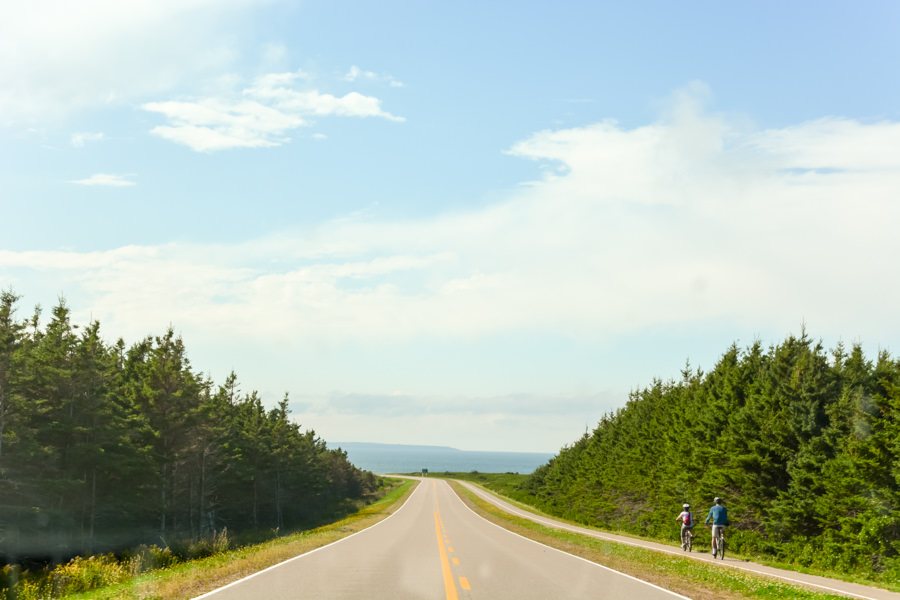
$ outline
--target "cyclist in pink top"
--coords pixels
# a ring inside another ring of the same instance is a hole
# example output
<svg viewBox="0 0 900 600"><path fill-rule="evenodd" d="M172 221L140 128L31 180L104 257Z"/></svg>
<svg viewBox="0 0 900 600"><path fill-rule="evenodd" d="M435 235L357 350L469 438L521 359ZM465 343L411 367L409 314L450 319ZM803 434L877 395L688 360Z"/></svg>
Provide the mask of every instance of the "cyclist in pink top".
<svg viewBox="0 0 900 600"><path fill-rule="evenodd" d="M681 530L681 541L683 547L686 542L685 537L686 530L693 529L694 525L693 515L690 511L690 504L683 504L683 510L676 519L676 521L681 521L682 525Z"/></svg>

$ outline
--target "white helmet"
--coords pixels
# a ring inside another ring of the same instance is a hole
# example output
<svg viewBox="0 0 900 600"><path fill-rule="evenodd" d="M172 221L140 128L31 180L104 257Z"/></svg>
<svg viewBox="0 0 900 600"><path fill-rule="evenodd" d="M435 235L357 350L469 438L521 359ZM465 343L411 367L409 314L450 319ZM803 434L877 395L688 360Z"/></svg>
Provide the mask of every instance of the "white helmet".
<svg viewBox="0 0 900 600"><path fill-rule="evenodd" d="M690 508L690 505L689 504L685 504L684 503L683 508L686 509Z"/></svg>

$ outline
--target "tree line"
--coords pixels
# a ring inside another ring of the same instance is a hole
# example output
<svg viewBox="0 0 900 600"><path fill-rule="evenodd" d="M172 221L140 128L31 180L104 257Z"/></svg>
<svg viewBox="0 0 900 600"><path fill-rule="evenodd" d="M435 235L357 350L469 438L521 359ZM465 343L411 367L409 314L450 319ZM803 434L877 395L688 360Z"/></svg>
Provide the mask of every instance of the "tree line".
<svg viewBox="0 0 900 600"><path fill-rule="evenodd" d="M71 312L63 298L53 309L49 322L42 326L40 306L28 320L16 317L18 297L11 289L0 294L0 554L8 561L29 557L60 560L78 553L106 552L144 544L162 544L210 537L227 527L230 532L293 529L314 521L349 499L358 499L377 488L376 476L353 467L342 450L330 448L310 430L304 431L290 418L287 395L273 408L267 409L256 392L242 394L234 371L219 385L195 371L188 360L184 343L171 327L162 336L150 336L128 347L120 338L114 345L103 342L97 320L83 326L71 323Z"/></svg>
<svg viewBox="0 0 900 600"><path fill-rule="evenodd" d="M520 492L544 510L587 523L652 536L678 538L676 518L683 503L689 503L702 522L715 496L723 496L733 525L728 544L739 552L768 556L802 565L895 580L900 576L900 363L882 350L874 361L866 358L860 344L826 351L821 342L815 343L804 332L766 349L758 342L743 350L732 344L708 374L687 365L680 380L654 380L651 386L631 392L627 405L604 416L592 433L585 435L540 468L523 484Z"/></svg>

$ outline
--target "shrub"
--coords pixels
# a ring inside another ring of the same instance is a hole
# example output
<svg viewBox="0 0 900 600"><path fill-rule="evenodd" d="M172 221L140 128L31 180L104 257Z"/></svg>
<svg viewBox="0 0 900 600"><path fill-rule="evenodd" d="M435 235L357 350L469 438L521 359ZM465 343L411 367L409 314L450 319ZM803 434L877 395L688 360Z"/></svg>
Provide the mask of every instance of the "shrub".
<svg viewBox="0 0 900 600"><path fill-rule="evenodd" d="M156 546L142 545L122 555L121 562L126 563L132 575L137 575L151 570L168 568L178 563L179 559L169 548L161 549Z"/></svg>
<svg viewBox="0 0 900 600"><path fill-rule="evenodd" d="M51 575L52 588L55 596L63 596L68 594L88 591L122 582L132 575L130 567L127 563L120 563L113 554L86 557L76 557L67 563L56 568Z"/></svg>
<svg viewBox="0 0 900 600"><path fill-rule="evenodd" d="M14 591L7 592L7 597L11 599L20 600L43 600L53 597L54 592L52 579L46 578L25 577L15 585Z"/></svg>

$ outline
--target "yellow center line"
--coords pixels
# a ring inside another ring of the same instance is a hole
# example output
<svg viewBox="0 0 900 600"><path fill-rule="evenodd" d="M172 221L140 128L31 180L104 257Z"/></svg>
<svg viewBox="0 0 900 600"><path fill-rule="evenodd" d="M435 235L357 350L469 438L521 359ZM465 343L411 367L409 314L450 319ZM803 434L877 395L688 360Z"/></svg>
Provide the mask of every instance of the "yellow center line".
<svg viewBox="0 0 900 600"><path fill-rule="evenodd" d="M439 548L446 595L447 600L458 600L458 595L452 573L446 550L442 541L439 511L435 510L436 533L437 541ZM470 589L466 587L463 589Z"/></svg>
<svg viewBox="0 0 900 600"><path fill-rule="evenodd" d="M461 577L459 578L462 589L466 590L470 590L471 588L468 581L466 577Z"/></svg>
<svg viewBox="0 0 900 600"><path fill-rule="evenodd" d="M460 564L459 559L455 557L454 557L451 559L453 564L458 565Z"/></svg>

